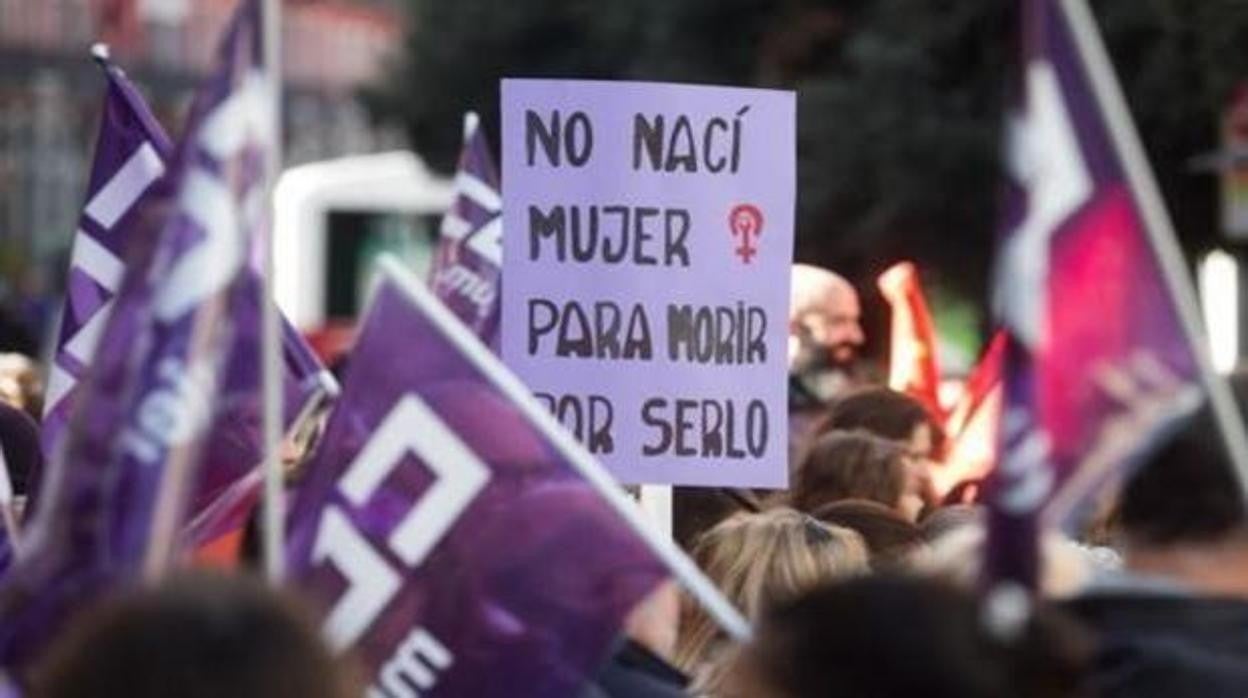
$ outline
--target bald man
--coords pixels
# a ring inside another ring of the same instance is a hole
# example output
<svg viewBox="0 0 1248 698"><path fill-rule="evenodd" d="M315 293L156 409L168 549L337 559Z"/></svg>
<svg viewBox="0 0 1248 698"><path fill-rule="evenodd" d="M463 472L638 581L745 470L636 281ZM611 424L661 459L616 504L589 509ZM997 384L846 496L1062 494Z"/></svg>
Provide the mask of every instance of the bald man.
<svg viewBox="0 0 1248 698"><path fill-rule="evenodd" d="M790 374L794 379L796 392L807 394L794 397L820 403L826 402L853 383L851 370L865 339L860 322L861 311L857 292L846 279L828 270L804 264L797 264L792 267L789 325L788 354Z"/></svg>

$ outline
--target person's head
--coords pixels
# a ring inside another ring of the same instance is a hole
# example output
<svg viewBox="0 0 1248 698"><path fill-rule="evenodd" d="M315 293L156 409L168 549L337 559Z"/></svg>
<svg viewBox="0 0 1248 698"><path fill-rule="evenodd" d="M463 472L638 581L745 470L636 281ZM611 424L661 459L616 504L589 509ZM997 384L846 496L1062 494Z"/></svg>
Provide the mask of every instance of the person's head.
<svg viewBox="0 0 1248 698"><path fill-rule="evenodd" d="M1039 592L1046 598L1059 599L1070 598L1084 591L1097 573L1115 570L1119 567L1119 560L1110 550L1086 547L1073 541L1056 531L1047 531L1041 537ZM969 590L975 590L982 581L982 575L986 536L983 522L973 522L951 528L930 541L922 558L912 567L913 571L935 577Z"/></svg>
<svg viewBox="0 0 1248 698"><path fill-rule="evenodd" d="M913 520L922 502L917 496L917 483L912 476L901 445L862 431L847 432L835 431L826 433L816 438L797 469L789 495L789 502L793 508L809 513L828 503L849 499L867 499L897 510Z"/></svg>
<svg viewBox="0 0 1248 698"><path fill-rule="evenodd" d="M1082 695L1079 690L1090 653L1088 641L1078 628L1049 608L1037 607L1011 637L991 630L974 595L934 581L877 575L821 587L765 614L756 629L755 637L735 661L726 698L813 698L833 695L890 697L981 698L1012 696L1023 698L1065 698Z"/></svg>
<svg viewBox="0 0 1248 698"><path fill-rule="evenodd" d="M794 510L779 508L760 513L742 513L730 517L703 534L694 547L693 558L727 598L751 619L756 619L771 604L790 599L823 582L867 573L869 567L867 551L860 536L846 529L827 525ZM711 618L692 599L686 598L683 605L676 660L678 666L690 673L700 671L718 649L724 635Z"/></svg>
<svg viewBox="0 0 1248 698"><path fill-rule="evenodd" d="M929 543L952 531L981 525L985 518L985 510L980 506L965 504L957 504L934 509L925 516L919 523L919 527L924 540Z"/></svg>
<svg viewBox="0 0 1248 698"><path fill-rule="evenodd" d="M24 354L14 353L0 353L0 401L21 409L36 420L41 417L43 405L43 384L37 364Z"/></svg>
<svg viewBox="0 0 1248 698"><path fill-rule="evenodd" d="M924 406L912 397L885 387L877 386L857 390L838 399L832 404L823 420L816 429L818 434L836 430L864 430L877 436L905 444L908 457L929 461L936 456L943 440L943 432Z"/></svg>
<svg viewBox="0 0 1248 698"><path fill-rule="evenodd" d="M846 366L854 361L865 340L861 325L861 311L857 292L850 283L840 276L828 270L804 264L797 264L792 267L789 322L789 369L795 372L808 367Z"/></svg>
<svg viewBox="0 0 1248 698"><path fill-rule="evenodd" d="M1189 424L1153 453L1125 485L1121 495L1118 524L1128 548L1165 548L1189 545L1214 544L1245 532L1246 515L1245 504L1211 414L1207 409L1196 415Z"/></svg>
<svg viewBox="0 0 1248 698"><path fill-rule="evenodd" d="M1135 572L1171 579L1198 593L1220 596L1246 597L1248 586L1248 520L1241 490L1224 449L1222 439L1210 411L1206 407L1159 449L1154 452L1124 486L1119 499L1117 532L1121 539L1125 567Z"/></svg>
<svg viewBox="0 0 1248 698"><path fill-rule="evenodd" d="M0 447L14 493L19 496L27 493L30 479L40 476L43 464L39 427L29 415L19 408L0 401Z"/></svg>
<svg viewBox="0 0 1248 698"><path fill-rule="evenodd" d="M31 698L141 698L173 695L209 698L344 698L351 694L341 662L333 657L312 624L286 598L250 578L200 575L175 578L157 587L131 590L103 603L87 614L55 644L33 674Z"/></svg>
<svg viewBox="0 0 1248 698"><path fill-rule="evenodd" d="M872 568L878 570L894 570L908 567L925 547L925 542L919 527L893 510L873 501L851 499L829 503L814 510L811 515L828 524L853 530L862 537L870 554Z"/></svg>

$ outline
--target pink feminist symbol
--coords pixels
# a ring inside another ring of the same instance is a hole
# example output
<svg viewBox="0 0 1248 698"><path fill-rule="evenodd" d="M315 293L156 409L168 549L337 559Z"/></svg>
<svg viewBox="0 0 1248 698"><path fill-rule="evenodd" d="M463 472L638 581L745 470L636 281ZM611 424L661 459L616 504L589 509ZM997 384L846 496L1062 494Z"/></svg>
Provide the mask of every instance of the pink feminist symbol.
<svg viewBox="0 0 1248 698"><path fill-rule="evenodd" d="M758 251L758 247L755 242L761 235L763 227L763 215L757 207L751 204L738 204L732 208L729 217L730 230L733 236L740 239L740 245L734 249L734 253L741 258L744 263L749 264Z"/></svg>

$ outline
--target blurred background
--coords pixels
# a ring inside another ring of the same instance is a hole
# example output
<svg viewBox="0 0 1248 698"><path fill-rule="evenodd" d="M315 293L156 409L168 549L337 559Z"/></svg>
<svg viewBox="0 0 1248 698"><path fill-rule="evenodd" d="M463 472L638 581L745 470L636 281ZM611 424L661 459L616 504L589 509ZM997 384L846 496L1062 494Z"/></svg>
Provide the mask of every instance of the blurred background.
<svg viewBox="0 0 1248 698"><path fill-rule="evenodd" d="M945 366L970 365L985 333L1002 121L1014 56L1014 10L1000 0L429 0L287 0L284 33L286 167L410 148L433 196L420 211L355 211L350 204L326 210L323 261L286 260L287 265L323 264L329 268L314 294L327 310L315 317L320 324L352 314L359 256L403 246L418 260L436 232L437 208L458 155L463 111L476 109L497 148L499 78L528 76L662 80L787 88L799 92L797 260L833 268L851 278L863 293L871 351L882 353L887 318L873 280L892 261L916 260L943 337ZM173 135L234 0L0 0L0 349L35 353L50 333L93 147L103 80L87 57L90 43L101 39L142 87ZM1214 248L1242 259L1248 227L1248 3L1236 0L1102 0L1093 2L1193 269ZM1220 290L1237 298L1245 283Z"/></svg>

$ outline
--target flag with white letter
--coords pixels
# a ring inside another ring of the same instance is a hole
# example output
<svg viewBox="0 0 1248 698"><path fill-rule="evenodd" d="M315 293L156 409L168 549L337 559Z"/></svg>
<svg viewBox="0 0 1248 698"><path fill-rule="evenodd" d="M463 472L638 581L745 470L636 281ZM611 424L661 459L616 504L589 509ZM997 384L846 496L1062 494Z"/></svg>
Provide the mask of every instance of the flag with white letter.
<svg viewBox="0 0 1248 698"><path fill-rule="evenodd" d="M110 588L161 575L175 552L186 494L194 479L202 440L209 427L236 324L230 311L249 284L244 283L249 242L264 223L265 150L272 144L269 91L274 87L262 67L262 30L259 0L242 0L219 49L217 70L198 93L184 138L166 175L137 211L131 252L89 370L80 386L61 452L64 464L50 470L44 500L26 533L22 557L0 584L0 663L18 680L74 614Z"/></svg>
<svg viewBox="0 0 1248 698"><path fill-rule="evenodd" d="M455 180L456 197L442 222L438 251L430 277L430 283L437 297L484 342L497 351L499 327L502 241L502 207L498 171L477 114L470 112L465 115L463 147Z"/></svg>
<svg viewBox="0 0 1248 698"><path fill-rule="evenodd" d="M991 522L986 570L995 578L1034 584L1038 574L1037 529L1066 522L1107 486L1122 481L1147 452L1209 398L1217 413L1233 415L1222 422L1228 446L1243 441L1243 429L1229 395L1204 358L1203 339L1182 257L1088 6L1081 0L1025 0L1021 108L1012 120L1007 164L1012 177L998 271L998 314L1005 333L1001 461L988 487Z"/></svg>
<svg viewBox="0 0 1248 698"><path fill-rule="evenodd" d="M669 573L658 547L637 532L645 526L630 515L609 477L534 400L526 389L447 309L395 264L389 264L364 321L343 390L316 456L308 467L289 517L288 559L292 580L323 610L325 633L340 650L355 652L368 672L371 696L572 696L603 658L629 609Z"/></svg>

